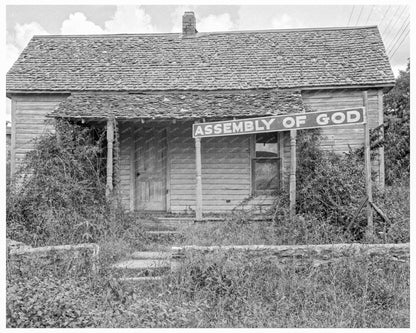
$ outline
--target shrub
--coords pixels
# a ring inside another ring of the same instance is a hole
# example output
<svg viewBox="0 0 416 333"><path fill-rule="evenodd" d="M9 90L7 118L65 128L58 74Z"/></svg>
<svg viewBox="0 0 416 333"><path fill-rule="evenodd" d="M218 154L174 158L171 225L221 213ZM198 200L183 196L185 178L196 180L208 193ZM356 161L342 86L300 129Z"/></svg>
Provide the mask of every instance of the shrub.
<svg viewBox="0 0 416 333"><path fill-rule="evenodd" d="M320 150L319 145L321 139L318 130L311 133L305 132L301 132L299 136L299 160L297 172L297 207L299 213L312 213L316 216L323 219L330 219L335 224L347 226L352 217L355 212L355 208L365 196L364 166L363 159L352 151L343 155L336 154L332 152Z"/></svg>
<svg viewBox="0 0 416 333"><path fill-rule="evenodd" d="M36 140L36 148L27 154L22 167L18 172L12 186L8 189L7 202L7 237L36 246L72 243L96 242L114 237L125 237L134 245L142 239L142 231L135 221L135 217L123 209L117 195L108 202L105 193L106 184L105 175L105 154L104 130L75 124L62 120L58 120L55 125L56 133L45 135Z"/></svg>
<svg viewBox="0 0 416 333"><path fill-rule="evenodd" d="M410 60L405 71L401 71L396 81L395 87L385 95L385 103L384 113L385 117L384 128L385 134L384 138L385 156L386 184L392 184L397 180L408 178L410 173Z"/></svg>
<svg viewBox="0 0 416 333"><path fill-rule="evenodd" d="M321 150L320 143L322 139L319 130L310 130L306 131L299 131L298 140L298 155L296 197L296 204L298 217L290 221L287 207L289 206L288 193L280 193L276 199L274 206L274 219L277 232L288 240L301 243L314 242L356 241L362 239L367 221L365 208L358 213L358 209L366 196L364 173L364 161L361 149L353 150L343 154L335 154L334 152ZM373 200L385 213L392 220L388 224L374 211L375 236L374 241L385 242L405 241L409 239L409 195L408 178L404 177L402 181L396 180L397 184L393 186L388 186L385 191L380 191L377 186L373 186Z"/></svg>
<svg viewBox="0 0 416 333"><path fill-rule="evenodd" d="M102 143L103 135L98 131L85 127L71 124L65 121L57 121L56 126L56 133L45 135L35 141L36 148L28 153L20 169L17 173L14 183L9 190L7 201L7 209L8 237L35 245L52 244L74 242L87 242L92 240L101 227L99 221L105 212L105 185L101 171L102 157Z"/></svg>
<svg viewBox="0 0 416 333"><path fill-rule="evenodd" d="M398 181L409 179L410 175L410 113L408 109L403 114L402 118L398 118L388 115L385 120L385 132L384 137L385 145L385 166L386 184L391 185Z"/></svg>

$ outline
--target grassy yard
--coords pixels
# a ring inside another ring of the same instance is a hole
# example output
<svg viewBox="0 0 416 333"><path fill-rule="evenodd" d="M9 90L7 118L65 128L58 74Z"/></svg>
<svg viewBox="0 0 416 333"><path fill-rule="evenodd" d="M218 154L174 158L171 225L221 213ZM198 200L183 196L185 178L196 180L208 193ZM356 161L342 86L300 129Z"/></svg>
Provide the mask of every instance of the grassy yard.
<svg viewBox="0 0 416 333"><path fill-rule="evenodd" d="M195 258L181 271L171 275L161 282L153 282L149 285L137 284L122 284L113 279L105 268L98 277L66 276L55 277L35 270L22 275L9 274L7 290L7 323L9 327L409 327L409 264L373 258L346 259L326 267L316 268L311 266L278 268L260 260L255 262L233 261L232 265L224 257L208 262Z"/></svg>
<svg viewBox="0 0 416 333"><path fill-rule="evenodd" d="M8 264L7 279L7 327L355 327L410 327L409 263L377 258L360 257L350 258L318 268L308 265L300 267L290 266L279 268L264 260L250 261L233 257L232 262L225 256L208 260L198 257L188 260L184 268L159 282L125 283L118 282L108 266L135 250L161 250L173 245L285 244L309 244L349 242L350 238L341 229L330 224L300 215L291 225L277 222L248 223L238 216L223 223L200 224L182 229L182 238L171 240L169 244L147 240L144 236L140 239L116 238L109 237L101 242L101 273L97 276L69 273L62 269L56 269L52 272L41 269L35 263L21 271ZM390 226L376 229L380 232L378 242L407 242L409 238L408 190L389 188L382 209L388 212L393 222Z"/></svg>

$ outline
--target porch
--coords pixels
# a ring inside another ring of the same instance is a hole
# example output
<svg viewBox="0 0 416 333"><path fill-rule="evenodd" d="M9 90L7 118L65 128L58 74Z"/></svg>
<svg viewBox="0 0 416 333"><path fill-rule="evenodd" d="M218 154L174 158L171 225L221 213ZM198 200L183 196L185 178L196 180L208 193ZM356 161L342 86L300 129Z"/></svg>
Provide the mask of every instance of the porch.
<svg viewBox="0 0 416 333"><path fill-rule="evenodd" d="M199 146L192 136L192 123L199 122L283 114L304 111L300 92L275 90L264 92L248 92L236 94L231 92L122 94L74 94L61 103L52 116L71 119L107 127L107 194L117 191L125 208L134 211L160 212L186 215L199 219L221 213L228 213L236 209L266 211L273 201L273 194L288 185L288 171L290 167L290 138L288 132L204 138ZM198 169L200 169L201 183L198 187ZM198 195L202 197L198 204ZM200 157L200 168L197 162Z"/></svg>

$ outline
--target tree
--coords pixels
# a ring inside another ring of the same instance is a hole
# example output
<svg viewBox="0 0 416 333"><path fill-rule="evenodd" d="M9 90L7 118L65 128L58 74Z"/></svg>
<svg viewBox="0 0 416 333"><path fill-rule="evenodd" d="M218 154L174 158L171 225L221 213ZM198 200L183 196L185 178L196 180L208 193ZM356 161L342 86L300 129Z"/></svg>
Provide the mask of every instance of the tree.
<svg viewBox="0 0 416 333"><path fill-rule="evenodd" d="M385 105L384 109L385 119L385 158L386 180L387 184L391 184L398 180L405 179L409 176L410 170L410 59L405 71L401 71L396 81L396 85L390 92L385 95Z"/></svg>

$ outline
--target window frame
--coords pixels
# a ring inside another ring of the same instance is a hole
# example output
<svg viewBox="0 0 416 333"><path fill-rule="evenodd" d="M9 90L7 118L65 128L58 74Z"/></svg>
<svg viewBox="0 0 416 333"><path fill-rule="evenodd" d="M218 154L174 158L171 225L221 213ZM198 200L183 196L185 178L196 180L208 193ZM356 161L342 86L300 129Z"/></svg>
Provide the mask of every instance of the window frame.
<svg viewBox="0 0 416 333"><path fill-rule="evenodd" d="M251 192L253 196L266 195L270 195L275 192L282 188L282 159L281 144L280 139L281 141L281 135L277 131L272 133L276 135L277 143L276 141L277 149L277 157L257 157L256 152L257 134L253 134L251 140L250 169L251 167ZM256 162L260 160L265 161L274 161L277 163L278 175L278 184L277 189L272 189L256 190L256 172L255 168Z"/></svg>

